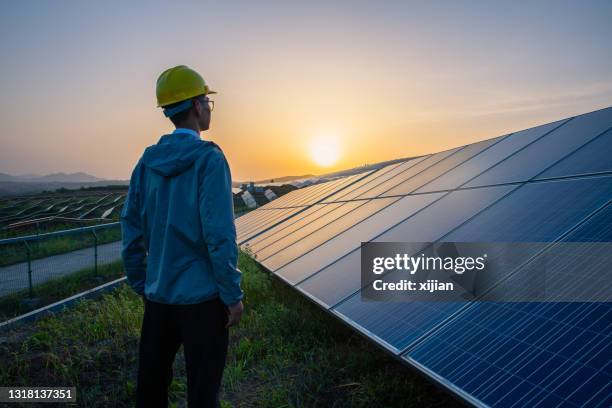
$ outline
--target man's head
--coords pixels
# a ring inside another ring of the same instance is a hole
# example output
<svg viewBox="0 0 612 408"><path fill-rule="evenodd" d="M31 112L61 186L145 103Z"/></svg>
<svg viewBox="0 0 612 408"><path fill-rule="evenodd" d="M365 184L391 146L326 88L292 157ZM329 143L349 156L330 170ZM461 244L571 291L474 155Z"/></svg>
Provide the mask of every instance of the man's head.
<svg viewBox="0 0 612 408"><path fill-rule="evenodd" d="M180 65L169 69L163 72L157 80L157 86L156 90L158 105L164 108L164 113L173 122L176 127L185 127L202 130L207 130L210 124L210 120L213 103L209 100L208 96L217 92L210 90L202 77L195 71L183 65Z"/></svg>
<svg viewBox="0 0 612 408"><path fill-rule="evenodd" d="M196 125L202 131L209 129L212 107L213 109L213 101L210 101L208 97L204 95L200 95L193 98L187 99L187 100L164 106L164 110L176 128L195 128ZM174 110L180 110L177 112Z"/></svg>

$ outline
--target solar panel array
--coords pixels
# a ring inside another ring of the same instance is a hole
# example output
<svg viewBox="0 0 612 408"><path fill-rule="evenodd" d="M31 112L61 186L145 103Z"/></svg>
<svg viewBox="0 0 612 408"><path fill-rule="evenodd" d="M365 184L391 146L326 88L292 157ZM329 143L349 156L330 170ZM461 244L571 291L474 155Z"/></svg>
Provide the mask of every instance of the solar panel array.
<svg viewBox="0 0 612 408"><path fill-rule="evenodd" d="M119 192L114 192L102 195L93 193L86 195L81 194L70 197L62 195L43 198L29 197L22 197L5 199L0 205L0 226L11 225L15 226L20 224L35 223L43 224L47 222L51 222L55 219L94 219L107 218L114 214L118 214L124 203L126 194Z"/></svg>
<svg viewBox="0 0 612 408"><path fill-rule="evenodd" d="M585 242L610 242L612 234L612 107L601 110L395 164L377 170L294 191L236 220L240 245L262 265L322 307L465 400L480 406L579 406L608 407L612 405L612 309L610 303L583 303L407 302L361 301L360 242ZM509 266L498 279L511 280L529 273L528 265ZM545 254L533 252L534 259Z"/></svg>

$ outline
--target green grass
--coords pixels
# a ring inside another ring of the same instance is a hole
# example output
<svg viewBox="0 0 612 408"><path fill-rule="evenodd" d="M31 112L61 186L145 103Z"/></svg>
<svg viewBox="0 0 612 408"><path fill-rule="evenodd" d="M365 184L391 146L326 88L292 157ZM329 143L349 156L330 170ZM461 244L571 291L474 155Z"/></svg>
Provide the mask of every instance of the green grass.
<svg viewBox="0 0 612 408"><path fill-rule="evenodd" d="M121 261L111 263L99 266L96 275L93 268L87 268L69 275L42 283L33 287L33 294L39 301L34 305L28 305L22 301L30 296L27 289L0 298L0 321L4 321L16 316L26 313L32 310L55 302L100 285L123 276L123 266Z"/></svg>
<svg viewBox="0 0 612 408"><path fill-rule="evenodd" d="M88 232L78 233L50 238L38 241L34 241L29 243L31 251L31 260L39 259L54 255L65 253L94 246L94 239L93 232ZM27 261L27 254L25 245L22 243L8 244L0 246L0 267ZM99 245L117 241L121 239L121 228L118 226L96 231Z"/></svg>
<svg viewBox="0 0 612 408"><path fill-rule="evenodd" d="M224 407L447 407L457 405L455 401L351 330L260 269L251 259L241 253L239 266L244 273L245 313L240 326L231 329L231 344L224 377L222 397ZM143 309L141 299L125 285L99 299L80 302L75 308L8 334L0 343L0 384L15 386L76 386L80 407L133 407L137 361L137 348ZM175 360L175 377L170 390L172 407L185 407L186 382L182 349Z"/></svg>

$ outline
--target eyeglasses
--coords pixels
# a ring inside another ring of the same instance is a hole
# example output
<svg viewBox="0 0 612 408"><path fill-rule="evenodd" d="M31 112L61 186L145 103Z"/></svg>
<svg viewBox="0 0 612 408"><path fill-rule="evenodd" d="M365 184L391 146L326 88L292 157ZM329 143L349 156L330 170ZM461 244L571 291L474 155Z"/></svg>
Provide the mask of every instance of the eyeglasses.
<svg viewBox="0 0 612 408"><path fill-rule="evenodd" d="M211 100L206 97L202 97L199 101L203 104L207 104L208 108L208 109L211 113L214 109L214 100Z"/></svg>

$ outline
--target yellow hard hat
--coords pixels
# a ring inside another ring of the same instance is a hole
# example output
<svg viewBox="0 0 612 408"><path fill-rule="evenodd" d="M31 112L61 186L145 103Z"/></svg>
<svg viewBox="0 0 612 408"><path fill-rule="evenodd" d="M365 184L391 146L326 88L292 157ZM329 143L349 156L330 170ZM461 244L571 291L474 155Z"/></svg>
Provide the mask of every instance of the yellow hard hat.
<svg viewBox="0 0 612 408"><path fill-rule="evenodd" d="M216 92L209 89L202 76L195 71L184 65L181 65L168 69L161 74L157 81L156 92L158 107L162 107L200 95L215 94Z"/></svg>

